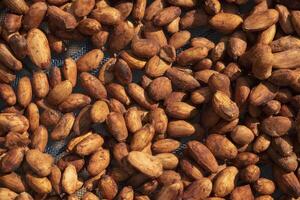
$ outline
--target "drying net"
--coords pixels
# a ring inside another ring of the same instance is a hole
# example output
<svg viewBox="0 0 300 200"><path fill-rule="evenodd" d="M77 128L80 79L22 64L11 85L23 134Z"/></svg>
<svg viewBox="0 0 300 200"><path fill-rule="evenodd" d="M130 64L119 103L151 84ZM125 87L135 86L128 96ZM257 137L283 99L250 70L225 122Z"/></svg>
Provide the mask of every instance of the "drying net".
<svg viewBox="0 0 300 200"><path fill-rule="evenodd" d="M67 51L59 55L52 53L51 67L55 66L60 67L64 64L64 58L71 57L76 60L81 56L87 52L93 49L93 47L89 39L84 39L86 40L80 42L70 41L64 41L67 47ZM52 155L57 160L66 154L65 150L67 142L75 136L71 133L67 138L61 141L53 141L49 140L46 150L46 152ZM221 34L212 30L207 27L200 27L190 30L193 37L205 37L217 43L222 36ZM12 84L15 89L19 79L23 76L30 76L34 69L33 65L27 57L23 62L24 64L24 68L22 71L18 72L16 80ZM112 55L104 51L104 58L101 63L98 69L89 72L94 75L98 75L99 70L102 66ZM93 127L93 131L100 134L105 135L109 134L102 125L98 125ZM254 3L250 0L248 4L238 7L241 13L247 12L252 6L250 5ZM192 138L186 138L182 141L182 145L174 153L180 155L185 148L186 147L185 142ZM138 71L134 71L133 74L134 75L133 80L135 82L139 82L142 73ZM268 168L263 168L262 171L265 177L269 177L271 173ZM80 197L85 193L85 189L83 188L76 192L76 196ZM0 10L0 21L1 23L7 10ZM88 175L86 171L82 171L78 176L83 178ZM41 28L44 32L48 32L47 26L44 23ZM82 91L82 88L77 87L73 89L76 93ZM185 48L177 49L177 54L181 52ZM0 110L4 105L4 103L0 101ZM149 5L152 1L148 0Z"/></svg>

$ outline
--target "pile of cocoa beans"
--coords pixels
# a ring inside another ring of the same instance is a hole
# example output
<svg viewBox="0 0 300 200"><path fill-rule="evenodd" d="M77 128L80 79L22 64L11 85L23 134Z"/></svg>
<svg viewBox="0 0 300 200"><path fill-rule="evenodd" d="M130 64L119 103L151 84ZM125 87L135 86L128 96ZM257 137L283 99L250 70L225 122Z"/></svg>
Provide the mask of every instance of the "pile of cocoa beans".
<svg viewBox="0 0 300 200"><path fill-rule="evenodd" d="M300 0L98 0L1 0L0 6L5 14L0 27L0 97L2 106L0 112L0 200L210 200L293 200L300 199L300 168L298 164L300 151ZM68 57L66 52L71 47L67 41L90 42L93 48L78 58ZM216 40L194 34L205 27L222 35ZM59 156L50 154L49 144L65 143ZM59 55L64 59L63 66L51 66L51 60ZM264 171L269 171L272 176L265 176ZM104 54L110 56L104 63Z"/></svg>

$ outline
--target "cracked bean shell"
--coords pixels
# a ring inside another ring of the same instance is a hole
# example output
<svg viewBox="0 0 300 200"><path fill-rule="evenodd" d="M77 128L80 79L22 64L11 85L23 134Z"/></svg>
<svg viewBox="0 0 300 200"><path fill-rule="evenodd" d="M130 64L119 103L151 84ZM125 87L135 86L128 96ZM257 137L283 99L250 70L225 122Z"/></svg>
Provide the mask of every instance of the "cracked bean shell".
<svg viewBox="0 0 300 200"><path fill-rule="evenodd" d="M230 121L231 121L238 118L239 116L239 109L236 104L236 103L231 100L226 94L220 91L217 91L213 96L212 101L212 105L214 109L214 110L219 116L225 120Z"/></svg>

